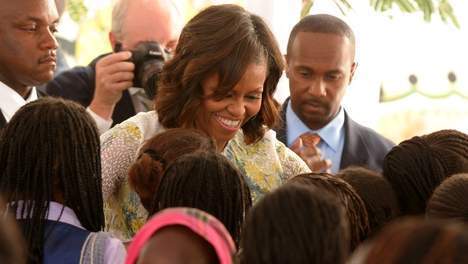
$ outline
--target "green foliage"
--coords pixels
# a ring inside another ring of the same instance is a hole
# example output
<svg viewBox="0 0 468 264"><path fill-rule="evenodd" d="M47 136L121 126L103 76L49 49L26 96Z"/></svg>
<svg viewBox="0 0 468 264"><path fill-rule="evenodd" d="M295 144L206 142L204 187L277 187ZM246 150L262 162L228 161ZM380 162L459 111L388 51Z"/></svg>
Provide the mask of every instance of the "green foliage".
<svg viewBox="0 0 468 264"><path fill-rule="evenodd" d="M448 0L370 0L370 4L373 6L376 11L384 12L390 9L395 5L399 7L402 12L410 13L421 12L423 13L423 17L425 21L431 21L432 15L438 13L444 22L450 22L459 28L458 20L457 20L452 7Z"/></svg>
<svg viewBox="0 0 468 264"><path fill-rule="evenodd" d="M77 23L81 22L84 17L86 17L88 11L82 0L68 0L66 8L69 14L73 21Z"/></svg>
<svg viewBox="0 0 468 264"><path fill-rule="evenodd" d="M370 5L377 11L382 12L390 10L395 4L402 12L411 13L422 12L424 20L430 22L433 14L438 13L441 18L444 22L450 22L458 28L460 27L452 6L448 0L369 0ZM332 0L339 8L343 14L347 10L353 9L348 0ZM303 0L303 8L301 11L301 18L308 14L313 5L314 1L312 0Z"/></svg>

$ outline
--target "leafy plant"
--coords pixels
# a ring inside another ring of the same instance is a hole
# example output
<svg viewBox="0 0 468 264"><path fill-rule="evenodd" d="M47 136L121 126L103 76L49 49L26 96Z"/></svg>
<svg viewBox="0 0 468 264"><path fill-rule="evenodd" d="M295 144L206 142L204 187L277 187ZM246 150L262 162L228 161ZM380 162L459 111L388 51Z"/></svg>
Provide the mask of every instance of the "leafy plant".
<svg viewBox="0 0 468 264"><path fill-rule="evenodd" d="M448 0L369 0L369 4L373 7L373 9L380 12L384 12L389 10L396 6L403 12L410 13L422 12L425 21L431 21L432 16L437 12L444 22L450 22L457 27L460 27L459 23L454 13L453 7ZM346 13L346 11L352 9L352 6L348 0L332 0L343 13ZM313 5L314 0L303 0L303 7L301 11L301 18L308 14Z"/></svg>

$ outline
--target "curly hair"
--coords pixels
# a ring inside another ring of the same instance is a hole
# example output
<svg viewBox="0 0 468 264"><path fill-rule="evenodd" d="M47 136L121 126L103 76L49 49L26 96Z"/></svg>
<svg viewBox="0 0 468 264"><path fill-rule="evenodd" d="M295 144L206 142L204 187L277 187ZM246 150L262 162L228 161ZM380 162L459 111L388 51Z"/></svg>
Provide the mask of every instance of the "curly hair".
<svg viewBox="0 0 468 264"><path fill-rule="evenodd" d="M206 8L189 21L182 32L173 58L166 63L162 71L158 85L158 95L155 100L155 106L160 123L167 128L181 127L196 128L195 118L198 114L204 96L201 83L209 77L217 74L220 81L218 90L214 93L216 97L222 97L228 94L241 79L249 65L253 63L267 63L267 77L264 84L261 107L259 113L241 126L248 144L255 142L262 138L267 128L273 128L279 119L279 104L272 98L284 67L284 61L275 39L265 22L258 16L250 13L241 7L234 5L217 5Z"/></svg>

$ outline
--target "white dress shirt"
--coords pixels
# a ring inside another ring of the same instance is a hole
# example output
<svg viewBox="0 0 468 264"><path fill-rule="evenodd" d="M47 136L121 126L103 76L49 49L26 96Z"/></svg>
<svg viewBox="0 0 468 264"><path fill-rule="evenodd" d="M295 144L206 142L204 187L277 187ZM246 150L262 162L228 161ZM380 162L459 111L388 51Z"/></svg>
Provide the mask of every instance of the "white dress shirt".
<svg viewBox="0 0 468 264"><path fill-rule="evenodd" d="M14 90L2 82L0 80L0 109L6 121L8 123L18 109L30 102L37 100L38 97L37 92L35 87L33 87L29 95L26 99L24 98Z"/></svg>

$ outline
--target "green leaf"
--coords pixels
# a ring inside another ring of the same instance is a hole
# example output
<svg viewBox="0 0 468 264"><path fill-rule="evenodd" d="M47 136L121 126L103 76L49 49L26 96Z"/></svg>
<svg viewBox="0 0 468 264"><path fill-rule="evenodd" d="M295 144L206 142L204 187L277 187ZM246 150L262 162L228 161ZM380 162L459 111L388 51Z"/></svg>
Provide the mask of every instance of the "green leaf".
<svg viewBox="0 0 468 264"><path fill-rule="evenodd" d="M314 3L314 1L312 0L307 0L309 1L304 1L303 6L301 12L301 18L305 17L306 16L310 13L310 10Z"/></svg>

